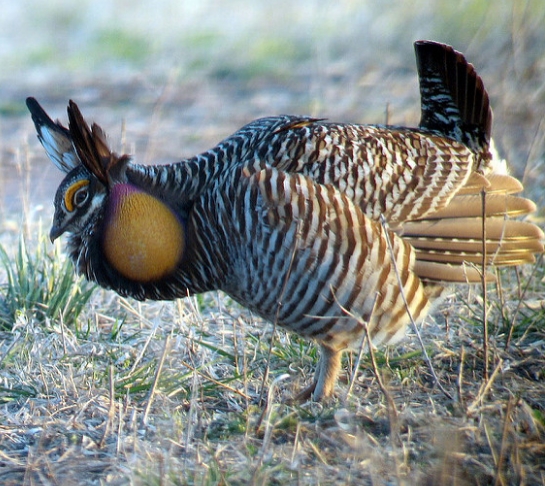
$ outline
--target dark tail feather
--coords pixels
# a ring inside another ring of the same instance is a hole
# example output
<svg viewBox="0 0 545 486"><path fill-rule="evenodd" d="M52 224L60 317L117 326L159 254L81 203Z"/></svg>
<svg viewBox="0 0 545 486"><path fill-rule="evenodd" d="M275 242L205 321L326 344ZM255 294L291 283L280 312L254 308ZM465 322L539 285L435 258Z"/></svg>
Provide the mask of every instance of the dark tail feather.
<svg viewBox="0 0 545 486"><path fill-rule="evenodd" d="M472 64L468 63L463 54L456 51L450 46L430 41L416 41L415 49L420 86L422 116L421 114L420 128L440 133L463 143L477 152L488 152L492 121L492 113L489 103L489 98L481 79L477 74Z"/></svg>

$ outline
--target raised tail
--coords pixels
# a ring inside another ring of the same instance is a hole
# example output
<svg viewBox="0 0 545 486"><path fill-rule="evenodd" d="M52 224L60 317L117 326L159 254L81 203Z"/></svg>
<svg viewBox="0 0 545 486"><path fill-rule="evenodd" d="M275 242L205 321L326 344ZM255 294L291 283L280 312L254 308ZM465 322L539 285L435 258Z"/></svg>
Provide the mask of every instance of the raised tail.
<svg viewBox="0 0 545 486"><path fill-rule="evenodd" d="M510 266L534 262L534 255L544 251L542 230L532 223L512 219L534 212L537 208L531 200L516 196L524 188L517 179L506 174L498 160L492 155L491 138L492 114L487 93L481 79L466 58L450 46L430 41L416 41L415 47L421 94L421 115L420 128L455 140L464 144L477 154L476 170L446 206L423 219L412 221L404 224L400 234L417 250L415 271L424 281L441 282L481 282L482 266ZM492 279L493 275L487 273L487 278Z"/></svg>
<svg viewBox="0 0 545 486"><path fill-rule="evenodd" d="M492 174L486 177L474 173L466 185L451 201L448 206L425 219L406 223L403 228L403 236L416 250L416 264L415 271L424 281L474 283L481 282L482 268L483 261L489 267L511 266L535 262L535 254L544 252L543 240L545 236L542 230L531 222L514 220L513 218L534 212L537 206L530 200L514 195L522 190L522 186L516 178L501 174ZM494 275L488 274L488 280L492 280Z"/></svg>
<svg viewBox="0 0 545 486"><path fill-rule="evenodd" d="M461 142L478 153L482 153L485 160L489 158L488 151L492 122L492 113L489 102L489 98L482 81L471 64L467 61L462 53L456 51L450 46L430 41L416 41L415 46L416 60L419 78L421 99L421 115L420 128L434 132Z"/></svg>

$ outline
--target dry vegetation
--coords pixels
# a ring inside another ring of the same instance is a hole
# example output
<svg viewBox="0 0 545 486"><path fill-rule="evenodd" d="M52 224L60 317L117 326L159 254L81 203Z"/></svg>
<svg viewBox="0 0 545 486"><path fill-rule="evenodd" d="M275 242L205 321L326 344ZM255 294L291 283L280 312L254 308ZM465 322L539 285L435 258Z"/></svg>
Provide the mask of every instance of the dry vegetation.
<svg viewBox="0 0 545 486"><path fill-rule="evenodd" d="M311 374L316 358L312 345L280 332L271 337L271 326L258 321L224 297L213 295L170 303L138 304L97 290L89 308L75 326L67 327L62 320L37 319L32 312L17 315L12 331L2 333L2 406L0 478L4 484L280 484L387 484L535 484L543 481L545 455L543 310L527 307L534 290L532 285L521 308L519 298L503 295L503 304L490 306L490 378L484 379L480 318L482 309L478 293L464 292L445 302L436 321L428 320L421 332L440 382L452 398L446 397L435 385L412 335L402 346L376 355L378 376L365 356L347 397L349 373L338 391L338 398L326 404L289 405L289 399ZM263 377L268 363L270 373L263 392ZM493 288L488 298L497 302ZM377 384L380 377L385 393ZM542 273L531 279L541 281Z"/></svg>
<svg viewBox="0 0 545 486"><path fill-rule="evenodd" d="M536 265L502 273L498 285L490 287L485 301L480 288L463 288L450 295L420 329L439 382L449 397L435 383L413 333L397 348L376 351L376 368L367 354L353 374L355 356L348 357L336 398L324 404L289 404L289 398L310 379L318 356L313 345L264 323L221 294L210 294L168 303L138 303L76 281L60 247L53 248L40 234L47 233L53 192L59 178L36 141L23 102L26 95L36 95L54 116L63 117L67 98L74 98L91 118L104 125L116 146L124 146L140 160L165 162L203 150L254 117L284 112L314 114L341 120L381 122L388 104L390 122L416 124L419 114L411 42L422 36L452 43L474 61L492 95L497 141L540 208L544 208L545 114L545 10L539 2L468 2L460 13L444 2L444 15L417 9L385 17L369 5L360 17L349 4L331 10L335 18L327 24L324 12L304 21L299 10L289 11L300 29L287 28L275 12L251 10L239 33L228 27L215 34L223 18L197 17L201 28L187 29L191 20L183 19L184 33L175 38L186 52L172 65L164 64L171 53L164 38L161 46L136 43L142 30L117 23L115 32L102 28L95 41L97 53L81 41L60 61L43 45L13 72L0 76L0 177L1 183L0 323L0 483L8 485L133 484L139 485L212 484L545 484L545 268L541 259ZM47 26L62 13L67 19L59 28L71 33L81 19L60 0L45 17ZM488 374L483 363L483 315L489 325ZM78 47L96 63L93 71L74 64ZM307 38L302 32L321 21L323 38L315 27ZM376 37L377 53L370 37L362 44L360 31ZM355 24L340 33L333 21Z"/></svg>

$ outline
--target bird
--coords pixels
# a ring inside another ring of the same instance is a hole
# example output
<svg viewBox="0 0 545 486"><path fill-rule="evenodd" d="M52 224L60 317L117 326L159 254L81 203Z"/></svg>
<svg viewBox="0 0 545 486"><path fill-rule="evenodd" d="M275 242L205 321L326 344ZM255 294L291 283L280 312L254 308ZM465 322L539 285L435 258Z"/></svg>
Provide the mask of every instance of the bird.
<svg viewBox="0 0 545 486"><path fill-rule="evenodd" d="M495 153L491 137L492 113L483 81L462 53L443 43L425 40L414 42L421 100L421 119L418 127L337 123L314 117L283 115L256 119L205 152L168 165L135 164L127 154L118 155L109 148L105 132L95 122L89 126L75 101L68 101L68 127L51 119L35 98L26 99L40 141L52 162L66 175L55 193L51 241L67 233L67 250L77 272L105 288L136 299L171 300L218 289L264 319L318 343L321 352L312 381L297 397L322 401L334 394L345 350L396 344L404 337L409 322L419 323L430 311L431 304L447 285L479 283L495 278L487 268L534 263L536 254L543 252L544 234L536 224L515 218L536 211L533 201L516 195L524 189Z"/></svg>

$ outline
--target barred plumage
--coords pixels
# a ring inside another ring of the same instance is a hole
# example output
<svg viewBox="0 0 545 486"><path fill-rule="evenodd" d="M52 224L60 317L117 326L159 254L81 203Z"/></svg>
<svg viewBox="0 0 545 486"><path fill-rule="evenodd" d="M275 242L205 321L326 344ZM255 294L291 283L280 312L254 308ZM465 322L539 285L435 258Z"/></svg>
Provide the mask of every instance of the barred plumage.
<svg viewBox="0 0 545 486"><path fill-rule="evenodd" d="M481 191L486 192L486 263L507 266L533 261L533 253L543 252L543 233L535 225L510 219L536 209L532 201L512 195L523 190L517 179L499 173L490 152L491 113L486 92L473 67L451 47L422 40L415 44L422 96L422 118L420 128L337 124L307 117L281 116L255 120L204 154L167 166L140 166L110 152L101 129L96 124L89 128L74 102L69 102L69 129L52 121L34 99L27 100L40 139L54 164L68 174L57 190L51 239L69 232L68 249L78 271L102 286L139 299L171 299L210 290L222 290L264 318L320 343L322 356L310 391L317 400L332 394L343 350L360 345L367 325L374 345L393 343L402 338L410 318L421 319L429 310L430 283L479 281L483 256ZM388 222L389 230L380 223L381 215Z"/></svg>

